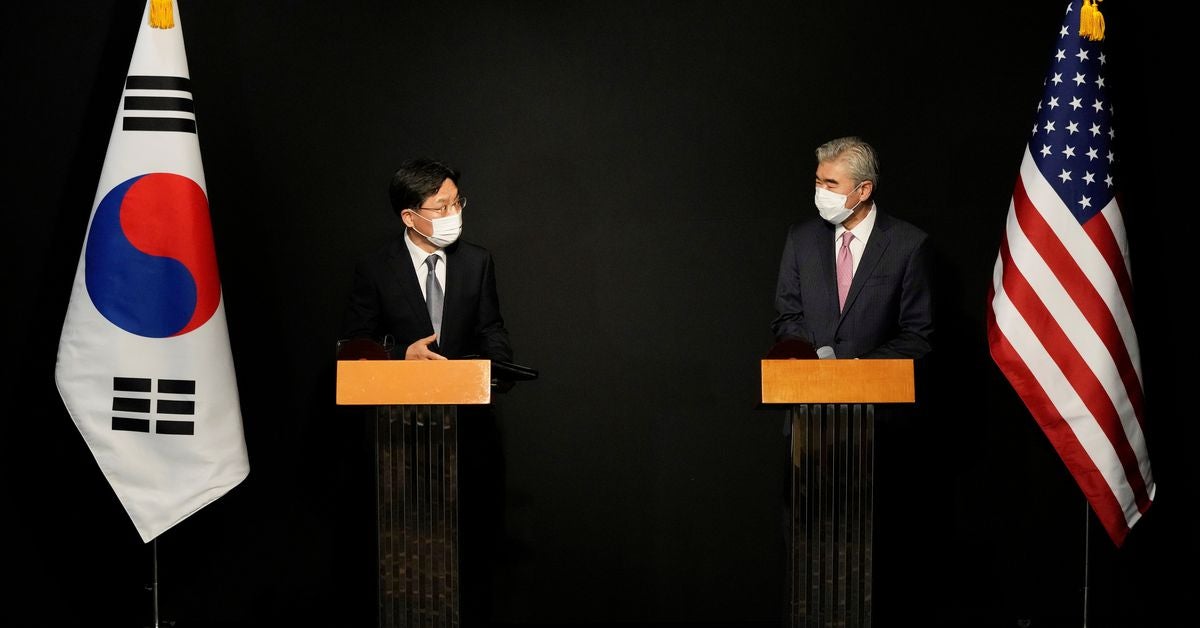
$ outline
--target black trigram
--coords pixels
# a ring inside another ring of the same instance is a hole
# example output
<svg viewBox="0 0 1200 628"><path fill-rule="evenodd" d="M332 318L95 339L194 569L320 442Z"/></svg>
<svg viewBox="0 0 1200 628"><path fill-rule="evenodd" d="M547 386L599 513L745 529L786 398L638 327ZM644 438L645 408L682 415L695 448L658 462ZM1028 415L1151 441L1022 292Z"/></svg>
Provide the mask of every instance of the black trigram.
<svg viewBox="0 0 1200 628"><path fill-rule="evenodd" d="M113 377L113 383L112 430L150 433L151 429L152 403L154 407L155 434L193 435L195 422L191 420L161 418L161 415L181 416L195 416L195 380L157 379L157 394L173 395L171 399L165 399L154 396L118 396L118 393L152 393L152 379L146 378ZM178 399L186 396L194 397L191 399Z"/></svg>
<svg viewBox="0 0 1200 628"><path fill-rule="evenodd" d="M194 117L194 105L191 97L190 80L184 77L162 76L128 76L126 84L127 93L133 90L160 90L181 92L185 96L139 95L126 95L124 99L122 125L124 131L181 132L196 133L196 123ZM192 117L166 117L155 113L168 111L181 112L192 115Z"/></svg>

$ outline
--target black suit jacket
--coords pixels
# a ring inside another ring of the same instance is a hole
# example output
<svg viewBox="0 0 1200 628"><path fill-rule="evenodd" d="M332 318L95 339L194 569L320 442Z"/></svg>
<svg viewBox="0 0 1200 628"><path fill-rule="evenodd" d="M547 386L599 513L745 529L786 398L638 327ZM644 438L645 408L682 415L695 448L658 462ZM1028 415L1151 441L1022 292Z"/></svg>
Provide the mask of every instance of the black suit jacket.
<svg viewBox="0 0 1200 628"><path fill-rule="evenodd" d="M388 333L394 337L401 357L405 348L417 340L433 334L433 329L410 253L401 235L357 263L351 296L344 318L343 338L369 337L379 339ZM441 336L431 349L449 359L475 355L495 360L512 361L512 351L500 312L492 257L486 249L462 240L444 249L446 256L446 273Z"/></svg>
<svg viewBox="0 0 1200 628"><path fill-rule="evenodd" d="M920 358L930 351L933 328L932 304L926 249L927 235L911 224L876 211L876 222L852 281L844 311L839 312L836 278L835 227L824 220L816 219L791 227L782 256L776 291L776 308L779 314L771 326L777 338L798 337L811 342L814 347L831 346L838 358Z"/></svg>

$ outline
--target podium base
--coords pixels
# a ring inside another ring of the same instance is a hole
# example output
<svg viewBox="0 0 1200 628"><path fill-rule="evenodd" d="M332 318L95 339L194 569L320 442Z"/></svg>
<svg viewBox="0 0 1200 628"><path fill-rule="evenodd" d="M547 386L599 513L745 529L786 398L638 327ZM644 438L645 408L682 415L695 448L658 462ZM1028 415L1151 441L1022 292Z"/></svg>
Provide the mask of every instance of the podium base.
<svg viewBox="0 0 1200 628"><path fill-rule="evenodd" d="M873 479L875 406L868 404L793 405L789 410L791 442L789 565L789 626L793 628L870 627L872 620Z"/></svg>
<svg viewBox="0 0 1200 628"><path fill-rule="evenodd" d="M378 625L383 628L459 625L457 406L441 405L395 405L377 407L375 417L378 553L379 560Z"/></svg>

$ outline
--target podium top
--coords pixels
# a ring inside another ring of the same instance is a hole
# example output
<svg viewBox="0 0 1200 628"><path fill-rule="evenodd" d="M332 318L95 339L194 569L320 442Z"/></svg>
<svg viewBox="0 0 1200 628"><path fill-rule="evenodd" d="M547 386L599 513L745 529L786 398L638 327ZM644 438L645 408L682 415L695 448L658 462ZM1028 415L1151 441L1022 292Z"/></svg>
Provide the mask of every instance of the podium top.
<svg viewBox="0 0 1200 628"><path fill-rule="evenodd" d="M769 404L868 403L915 403L915 394L913 360L907 359L820 360L769 360L762 360L762 402Z"/></svg>
<svg viewBox="0 0 1200 628"><path fill-rule="evenodd" d="M339 360L337 364L337 405L482 405L490 403L491 389L491 364L489 360Z"/></svg>

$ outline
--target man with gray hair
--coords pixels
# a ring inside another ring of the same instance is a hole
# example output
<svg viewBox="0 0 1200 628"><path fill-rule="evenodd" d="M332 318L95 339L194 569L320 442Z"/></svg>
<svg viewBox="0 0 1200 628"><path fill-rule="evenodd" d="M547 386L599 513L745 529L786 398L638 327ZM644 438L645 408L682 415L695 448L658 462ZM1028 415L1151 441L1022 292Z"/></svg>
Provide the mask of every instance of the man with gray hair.
<svg viewBox="0 0 1200 628"><path fill-rule="evenodd" d="M844 137L827 142L816 150L815 204L820 216L790 227L779 270L775 302L778 316L771 325L777 340L798 338L812 345L821 358L920 358L929 352L933 327L930 282L926 264L927 234L912 225L879 211L873 198L878 182L878 161L873 147L857 137Z"/></svg>
<svg viewBox="0 0 1200 628"><path fill-rule="evenodd" d="M914 226L880 211L875 201L880 169L874 148L857 137L830 140L816 150L815 203L819 215L790 228L782 256L776 290L777 317L771 326L781 347L808 342L820 358L921 358L930 352L933 323L926 234ZM927 579L914 577L924 566L920 552L928 533L919 518L911 516L913 478L926 477L928 453L921 449L925 439L919 438L922 422L912 420L914 408L877 407L874 414L872 502L873 531L871 604L877 623L889 625L916 613L931 602L919 585ZM795 473L790 439L786 459L787 474ZM810 356L813 349L801 347ZM784 432L792 431L790 420Z"/></svg>

